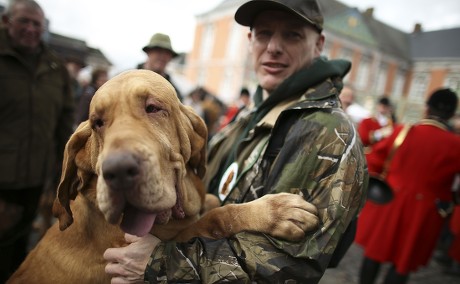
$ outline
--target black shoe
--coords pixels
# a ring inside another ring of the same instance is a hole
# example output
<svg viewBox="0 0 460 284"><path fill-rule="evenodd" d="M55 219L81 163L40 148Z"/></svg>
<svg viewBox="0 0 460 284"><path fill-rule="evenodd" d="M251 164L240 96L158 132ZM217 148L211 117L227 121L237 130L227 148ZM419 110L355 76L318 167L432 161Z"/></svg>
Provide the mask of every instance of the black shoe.
<svg viewBox="0 0 460 284"><path fill-rule="evenodd" d="M433 254L433 260L440 265L446 268L448 268L452 265L453 261L452 260L447 254L442 251L438 250L436 250Z"/></svg>
<svg viewBox="0 0 460 284"><path fill-rule="evenodd" d="M454 276L460 277L460 263L455 261L452 261L452 263L449 267L444 269L443 272L446 274Z"/></svg>

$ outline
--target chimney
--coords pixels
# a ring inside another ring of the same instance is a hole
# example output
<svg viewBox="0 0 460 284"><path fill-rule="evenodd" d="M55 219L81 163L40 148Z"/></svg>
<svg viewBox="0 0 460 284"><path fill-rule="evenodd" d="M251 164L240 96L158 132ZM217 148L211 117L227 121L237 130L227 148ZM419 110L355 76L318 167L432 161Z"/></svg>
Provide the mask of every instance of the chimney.
<svg viewBox="0 0 460 284"><path fill-rule="evenodd" d="M373 17L374 9L375 8L371 7L369 9L368 7L364 13L365 16L371 18Z"/></svg>
<svg viewBox="0 0 460 284"><path fill-rule="evenodd" d="M411 33L415 34L423 32L422 31L422 24L420 23L416 23L414 26L413 32Z"/></svg>

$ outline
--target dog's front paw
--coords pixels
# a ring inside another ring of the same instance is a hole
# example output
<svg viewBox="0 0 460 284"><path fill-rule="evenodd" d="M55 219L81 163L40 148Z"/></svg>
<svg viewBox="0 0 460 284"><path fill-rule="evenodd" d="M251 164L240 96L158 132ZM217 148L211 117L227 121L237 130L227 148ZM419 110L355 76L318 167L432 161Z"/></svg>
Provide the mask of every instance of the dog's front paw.
<svg viewBox="0 0 460 284"><path fill-rule="evenodd" d="M254 213L258 216L260 227L258 231L263 232L272 236L292 241L298 241L304 238L306 232L316 229L320 223L316 206L306 201L300 195L285 193L278 194L270 194L266 195L261 198L254 201L256 204Z"/></svg>

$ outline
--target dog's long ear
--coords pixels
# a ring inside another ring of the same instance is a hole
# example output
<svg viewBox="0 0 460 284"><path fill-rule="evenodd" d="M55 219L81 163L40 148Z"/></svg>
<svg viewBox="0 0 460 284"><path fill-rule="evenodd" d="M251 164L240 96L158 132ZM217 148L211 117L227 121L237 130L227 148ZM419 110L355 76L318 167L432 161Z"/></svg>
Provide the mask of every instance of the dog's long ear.
<svg viewBox="0 0 460 284"><path fill-rule="evenodd" d="M181 140L181 152L189 166L196 171L197 175L201 178L204 176L206 168L206 150L208 131L206 125L202 119L191 107L180 104L181 116L183 122L182 125L183 131L179 131L179 135ZM185 141L189 141L189 147L183 142Z"/></svg>
<svg viewBox="0 0 460 284"><path fill-rule="evenodd" d="M75 199L78 193L78 187L84 183L78 175L78 167L76 163L76 159L77 155L89 155L80 151L88 151L87 143L91 135L91 128L89 122L85 121L79 125L79 126L70 138L65 147L63 160L61 177L57 192L57 195L53 205L53 214L59 221L60 230L64 230L73 223L73 218L70 206L70 201ZM88 164L92 159L88 156Z"/></svg>

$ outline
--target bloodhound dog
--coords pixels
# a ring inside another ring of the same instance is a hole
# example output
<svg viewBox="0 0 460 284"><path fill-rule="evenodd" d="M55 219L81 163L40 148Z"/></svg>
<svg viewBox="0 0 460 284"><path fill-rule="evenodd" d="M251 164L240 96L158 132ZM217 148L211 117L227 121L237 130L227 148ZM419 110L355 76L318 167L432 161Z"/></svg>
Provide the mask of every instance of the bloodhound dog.
<svg viewBox="0 0 460 284"><path fill-rule="evenodd" d="M301 239L307 231L317 226L316 208L303 200L301 196L286 194L268 195L255 201L243 204L222 206L211 210L201 217L205 202L214 200L205 191L201 178L205 173L207 130L203 121L191 108L180 103L172 86L162 76L147 70L124 71L110 80L97 91L91 102L89 120L81 123L67 143L64 155L62 174L52 212L59 220L51 227L7 283L109 283L111 278L103 272L106 264L102 255L107 248L125 245L124 232L141 236L150 232L163 240L186 241L194 237L223 238L244 230L256 231L291 240Z"/></svg>

